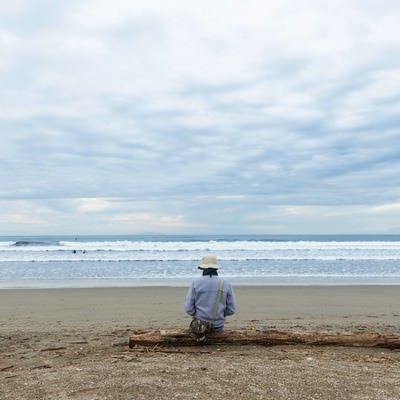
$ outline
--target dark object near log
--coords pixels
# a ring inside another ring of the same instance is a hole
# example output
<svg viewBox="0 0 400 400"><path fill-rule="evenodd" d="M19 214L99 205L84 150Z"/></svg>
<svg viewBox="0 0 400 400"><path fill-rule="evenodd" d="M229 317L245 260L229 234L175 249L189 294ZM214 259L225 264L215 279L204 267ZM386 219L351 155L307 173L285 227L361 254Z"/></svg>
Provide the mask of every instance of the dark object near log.
<svg viewBox="0 0 400 400"><path fill-rule="evenodd" d="M400 349L400 336L394 335L386 335L375 333L330 332L316 331L317 332L297 331L257 330L236 330L209 334L207 341L207 345L246 345L250 344L269 345L291 345L300 344L322 346L375 347L379 348ZM129 347L132 348L136 345L147 346L187 346L198 345L190 336L188 330L143 330L136 331L129 337Z"/></svg>
<svg viewBox="0 0 400 400"><path fill-rule="evenodd" d="M50 351L54 351L65 350L68 348L64 346L60 346L58 347L52 347L40 349L41 352Z"/></svg>

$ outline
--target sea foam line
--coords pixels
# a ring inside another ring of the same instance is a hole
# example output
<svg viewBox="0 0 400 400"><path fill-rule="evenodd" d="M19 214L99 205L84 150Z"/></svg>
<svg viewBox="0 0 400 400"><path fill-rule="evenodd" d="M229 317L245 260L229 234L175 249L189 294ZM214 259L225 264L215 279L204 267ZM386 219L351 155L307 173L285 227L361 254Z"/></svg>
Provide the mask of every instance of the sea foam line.
<svg viewBox="0 0 400 400"><path fill-rule="evenodd" d="M211 241L174 242L122 241L98 241L94 242L72 241L62 241L57 244L48 244L15 246L15 242L0 242L0 251L15 251L19 252L40 251L77 250L106 251L210 251L247 250L325 250L396 250L400 250L400 241L372 241L368 242L360 241L357 242L353 241L346 242L334 241L329 242L311 241L289 241L285 242L267 241Z"/></svg>

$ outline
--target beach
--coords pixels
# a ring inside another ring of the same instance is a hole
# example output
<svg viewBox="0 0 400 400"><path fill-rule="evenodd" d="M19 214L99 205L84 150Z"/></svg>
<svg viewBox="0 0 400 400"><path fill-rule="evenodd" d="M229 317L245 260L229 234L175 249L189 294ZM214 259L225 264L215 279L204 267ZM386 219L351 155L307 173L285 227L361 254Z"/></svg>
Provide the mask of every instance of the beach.
<svg viewBox="0 0 400 400"><path fill-rule="evenodd" d="M400 352L396 350L334 347L330 346L206 346L185 348L177 347L164 349L128 348L128 335L135 330L185 328L191 321L183 312L183 301L186 291L185 287L133 287L129 288L0 290L1 342L0 375L1 399L148 399L168 397L186 399L208 397L215 399L311 399L400 399ZM363 332L375 332L398 335L400 325L400 291L398 286L240 286L235 288L239 308L237 315L227 318L226 329L252 328L257 329L316 330Z"/></svg>

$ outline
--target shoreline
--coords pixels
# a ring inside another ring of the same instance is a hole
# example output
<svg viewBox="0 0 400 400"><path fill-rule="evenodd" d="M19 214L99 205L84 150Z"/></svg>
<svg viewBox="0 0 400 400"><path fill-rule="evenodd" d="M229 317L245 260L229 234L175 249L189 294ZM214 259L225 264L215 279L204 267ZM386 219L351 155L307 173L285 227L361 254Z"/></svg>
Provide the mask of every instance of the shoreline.
<svg viewBox="0 0 400 400"><path fill-rule="evenodd" d="M184 288L189 286L194 276L178 280L170 279L128 279L114 280L110 279L84 280L61 280L37 281L33 280L13 281L0 280L0 291L5 290L24 290L79 289L110 289L143 288L163 287L172 288ZM249 279L224 277L230 281L236 287L366 287L364 286L373 287L381 286L385 287L396 286L400 287L400 278L389 277L377 279L378 278L371 279L371 277L352 279L345 278L341 279L329 277L320 277L312 279L308 278L293 280L293 278L284 279L280 278L274 279L253 278Z"/></svg>

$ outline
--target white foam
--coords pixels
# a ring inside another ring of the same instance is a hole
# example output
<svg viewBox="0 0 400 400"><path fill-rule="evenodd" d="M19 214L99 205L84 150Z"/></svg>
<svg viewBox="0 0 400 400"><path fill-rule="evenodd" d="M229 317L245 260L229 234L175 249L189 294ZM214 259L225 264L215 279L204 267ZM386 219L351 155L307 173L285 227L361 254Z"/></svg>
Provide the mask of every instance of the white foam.
<svg viewBox="0 0 400 400"><path fill-rule="evenodd" d="M33 245L15 246L13 242L0 242L0 262L11 261L15 262L22 261L167 261L197 261L205 254L213 253L217 254L220 260L342 260L400 260L400 242L381 242L377 241L363 242L327 242L305 241L272 242L260 241L215 241L169 242L155 241L151 242L143 241L97 241L93 242L73 241L63 241L56 245Z"/></svg>

